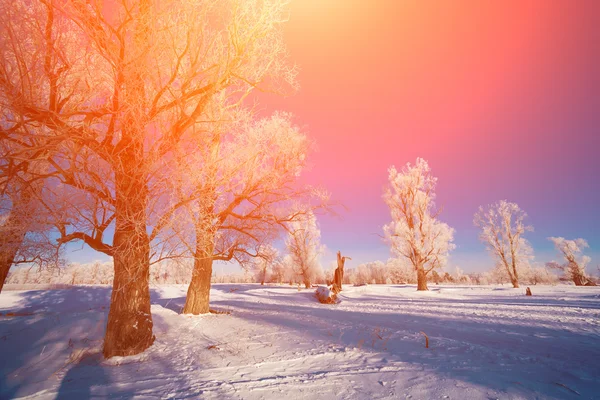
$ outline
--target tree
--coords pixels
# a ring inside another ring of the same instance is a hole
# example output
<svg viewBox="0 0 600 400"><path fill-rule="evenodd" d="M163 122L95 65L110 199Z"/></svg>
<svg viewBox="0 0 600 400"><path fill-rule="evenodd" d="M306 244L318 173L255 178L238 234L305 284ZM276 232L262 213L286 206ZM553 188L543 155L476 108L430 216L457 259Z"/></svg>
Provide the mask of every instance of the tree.
<svg viewBox="0 0 600 400"><path fill-rule="evenodd" d="M529 282L534 285L541 284L555 284L558 280L557 276L549 272L548 269L542 266L538 266L531 268L528 279Z"/></svg>
<svg viewBox="0 0 600 400"><path fill-rule="evenodd" d="M286 247L290 257L291 267L297 277L299 277L306 288L310 288L313 282L319 279L323 274L319 259L323 251L323 247L320 243L320 230L317 223L316 217L312 211L309 211L298 214L303 217L295 219L288 224L288 235L285 241Z"/></svg>
<svg viewBox="0 0 600 400"><path fill-rule="evenodd" d="M51 223L41 200L44 180L39 177L43 175L41 163L36 161L32 161L25 157L26 151L22 148L17 150L14 146L5 146L9 143L0 142L3 151L0 163L0 292L1 292L11 267L15 264L29 264L40 269L60 266L63 262L60 249L53 241L51 237Z"/></svg>
<svg viewBox="0 0 600 400"><path fill-rule="evenodd" d="M294 81L295 69L287 66L281 28L286 19L286 1L234 0L219 2L219 7L209 0L151 2L147 0L114 2L69 0L23 0L3 3L0 9L0 80L1 106L8 110L1 124L14 141L29 135L28 127L36 127L40 139L39 150L51 150L48 156L57 189L84 192L82 208L70 214L70 222L60 225L61 243L80 239L94 249L113 257L115 273L103 352L105 357L133 355L145 350L154 340L150 310L149 275L151 240L155 232L148 233L149 212L154 210L151 200L161 198L161 182L156 181L157 172L171 161L174 149L187 139L202 134L196 127L213 96L226 96L231 104L239 103L257 86L278 88L280 84Z"/></svg>
<svg viewBox="0 0 600 400"><path fill-rule="evenodd" d="M397 284L416 284L417 282L413 267L411 262L407 258L401 257L403 258L392 258L388 259L385 266L389 276L390 283ZM432 273L436 271L434 270Z"/></svg>
<svg viewBox="0 0 600 400"><path fill-rule="evenodd" d="M547 239L554 243L556 250L559 251L564 258L566 262L562 264L553 261L547 264L550 268L562 270L568 278L574 282L576 286L585 286L589 281L585 273L585 268L592 259L588 256L582 255L583 250L589 246L586 240L580 238L572 240L568 240L562 237L550 237Z"/></svg>
<svg viewBox="0 0 600 400"><path fill-rule="evenodd" d="M399 173L393 165L389 170L389 185L386 189L383 197L391 212L392 222L384 226L385 237L390 242L393 253L410 261L417 275L417 290L428 290L427 283L427 275L435 268L441 268L446 264L449 252L455 248L453 241L454 230L444 223L438 220L440 211L435 209L435 187L438 179L433 177L429 165L425 160L418 158L414 167L408 162Z"/></svg>
<svg viewBox="0 0 600 400"><path fill-rule="evenodd" d="M524 223L527 214L515 203L501 200L485 208L480 207L474 218L474 224L481 228L480 239L486 246L491 255L495 258L500 268L505 271L514 288L519 288L519 277L521 272L529 268L529 262L533 257L533 251L527 240L522 235L528 231L533 231L533 227Z"/></svg>
<svg viewBox="0 0 600 400"><path fill-rule="evenodd" d="M279 252L276 248L269 244L265 244L261 245L257 251L258 256L253 258L252 259L248 266L254 273L258 281L263 285L267 280L268 272L272 269L274 265L281 263Z"/></svg>
<svg viewBox="0 0 600 400"><path fill-rule="evenodd" d="M194 268L183 313L199 314L209 312L210 280L213 262L234 260L243 265L257 258L270 259L265 245L275 240L282 233L286 223L302 217L303 213L326 205L327 194L311 187L297 187L296 182L306 163L306 156L312 145L304 133L292 123L290 114L276 112L272 117L254 120L250 113L243 112L225 119L232 122L207 127L208 145L199 142L194 152L187 150L178 157L179 171L176 176L183 177L174 189L179 195L178 203L173 206L175 211L180 204L183 212L175 213L169 224L188 245L189 252L194 259ZM222 120L222 108L217 106L212 118ZM305 207L300 212L293 209L299 202Z"/></svg>

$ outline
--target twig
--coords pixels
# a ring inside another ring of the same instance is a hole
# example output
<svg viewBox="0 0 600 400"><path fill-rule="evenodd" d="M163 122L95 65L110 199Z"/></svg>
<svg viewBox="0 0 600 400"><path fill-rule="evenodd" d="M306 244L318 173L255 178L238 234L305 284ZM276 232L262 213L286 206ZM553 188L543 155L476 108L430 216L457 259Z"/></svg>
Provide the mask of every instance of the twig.
<svg viewBox="0 0 600 400"><path fill-rule="evenodd" d="M426 341L425 348L429 348L429 340L427 335L422 331L420 333L424 336L425 336Z"/></svg>
<svg viewBox="0 0 600 400"><path fill-rule="evenodd" d="M572 392L578 395L579 397L580 395L580 393L573 389L572 389L564 384L557 382L554 383L557 385L563 387Z"/></svg>

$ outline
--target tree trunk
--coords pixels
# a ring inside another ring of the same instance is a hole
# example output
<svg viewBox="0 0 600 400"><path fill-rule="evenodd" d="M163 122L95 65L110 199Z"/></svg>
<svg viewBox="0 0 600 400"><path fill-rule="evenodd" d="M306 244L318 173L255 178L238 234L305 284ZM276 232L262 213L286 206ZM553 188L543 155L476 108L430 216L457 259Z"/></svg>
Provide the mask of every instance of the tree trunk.
<svg viewBox="0 0 600 400"><path fill-rule="evenodd" d="M333 292L337 294L337 293L341 292L342 288L343 272L339 267L334 271L334 276L332 288Z"/></svg>
<svg viewBox="0 0 600 400"><path fill-rule="evenodd" d="M509 274L511 279L511 282L514 288L519 288L519 280L517 268L516 266L515 255L514 251L511 252L512 256L512 274Z"/></svg>
<svg viewBox="0 0 600 400"><path fill-rule="evenodd" d="M17 250L11 252L3 249L0 253L0 293L1 293L10 269L14 261L14 257L16 256Z"/></svg>
<svg viewBox="0 0 600 400"><path fill-rule="evenodd" d="M39 184L33 183L20 188L19 193L12 198L12 208L8 218L4 224L0 228L0 293L2 290L10 269L13 264L18 252L22 245L29 228L28 222L36 211L32 204L32 200L35 190L39 190Z"/></svg>
<svg viewBox="0 0 600 400"><path fill-rule="evenodd" d="M149 277L150 273L149 260L150 248L146 225L147 189L143 172L143 159L137 156L142 155L140 142L132 142L123 151L121 169L115 173L116 193L116 224L113 242L114 252L114 280L103 351L105 357L136 355L152 345L155 338L152 332L153 325L150 309Z"/></svg>
<svg viewBox="0 0 600 400"><path fill-rule="evenodd" d="M426 291L428 290L427 281L427 275L422 265L421 265L417 267L417 290L420 291Z"/></svg>
<svg viewBox="0 0 600 400"><path fill-rule="evenodd" d="M2 236L0 239L0 293L1 293L10 269L13 263L19 249L25 237L26 232L18 229L13 229L11 233L6 233L4 229L0 229L0 233ZM9 218L8 224L10 224L10 216Z"/></svg>
<svg viewBox="0 0 600 400"><path fill-rule="evenodd" d="M200 200L202 206L201 213L197 218L195 223L196 241L196 247L194 255L194 267L192 275L192 279L189 286L183 311L184 314L193 314L195 315L209 313L209 306L214 244L215 235L213 227L211 227L211 214L214 202L209 192L205 192L206 196Z"/></svg>
<svg viewBox="0 0 600 400"><path fill-rule="evenodd" d="M346 259L350 259L350 257L342 257L340 251L337 251L337 262L338 266L335 271L334 275L333 288L334 293L338 293L342 291L342 287L344 272L344 267Z"/></svg>
<svg viewBox="0 0 600 400"><path fill-rule="evenodd" d="M187 293L186 301L183 311L184 314L193 314L195 315L209 313L209 303L213 260L212 255L206 256L199 254L194 258L194 268L192 278Z"/></svg>
<svg viewBox="0 0 600 400"><path fill-rule="evenodd" d="M576 286L585 286L587 282L587 280L583 274L578 273L574 273L572 279Z"/></svg>
<svg viewBox="0 0 600 400"><path fill-rule="evenodd" d="M104 357L135 355L142 352L153 344L155 337L152 332L153 326L150 308L150 292L149 288L150 268L150 245L147 230L147 220L146 209L148 204L147 169L144 150L146 134L146 101L144 75L145 61L144 57L138 57L135 63L126 62L118 66L122 75L117 83L123 86L123 102L128 105L123 109L121 135L112 152L111 164L114 170L115 188L115 230L113 241L114 278L103 351ZM151 11L149 0L139 0L132 46L134 51L144 52L149 46L149 24Z"/></svg>

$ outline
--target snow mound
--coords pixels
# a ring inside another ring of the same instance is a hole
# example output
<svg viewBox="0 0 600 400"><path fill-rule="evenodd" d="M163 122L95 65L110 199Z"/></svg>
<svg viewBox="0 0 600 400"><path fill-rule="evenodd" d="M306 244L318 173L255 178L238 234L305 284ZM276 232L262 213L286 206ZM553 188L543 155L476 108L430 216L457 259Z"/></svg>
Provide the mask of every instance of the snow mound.
<svg viewBox="0 0 600 400"><path fill-rule="evenodd" d="M337 299L337 295L331 290L327 287L323 286L319 286L316 291L315 293L316 297L320 303L327 304L334 304L338 302Z"/></svg>

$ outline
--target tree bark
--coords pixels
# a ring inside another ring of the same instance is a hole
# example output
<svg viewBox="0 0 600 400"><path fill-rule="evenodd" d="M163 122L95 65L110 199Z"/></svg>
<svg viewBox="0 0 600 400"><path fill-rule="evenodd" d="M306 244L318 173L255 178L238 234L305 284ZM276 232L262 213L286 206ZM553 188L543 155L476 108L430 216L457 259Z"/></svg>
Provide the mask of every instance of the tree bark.
<svg viewBox="0 0 600 400"><path fill-rule="evenodd" d="M514 288L519 288L519 280L518 273L515 260L515 255L513 250L512 253L512 274L510 274L511 282Z"/></svg>
<svg viewBox="0 0 600 400"><path fill-rule="evenodd" d="M131 142L124 151L122 159L122 170L115 173L116 191L116 224L113 242L114 252L114 280L103 351L105 357L136 355L152 345L155 338L152 332L153 325L150 309L149 275L150 270L149 263L150 246L146 226L147 187L145 181L145 175L141 172L143 160L138 156L142 154L140 142Z"/></svg>
<svg viewBox="0 0 600 400"><path fill-rule="evenodd" d="M417 267L417 290L420 291L426 291L428 290L427 281L427 275L422 265L421 265Z"/></svg>
<svg viewBox="0 0 600 400"><path fill-rule="evenodd" d="M192 279L189 286L183 311L184 314L193 314L195 315L209 313L210 292L215 235L213 229L206 227L210 227L211 219L209 211L212 211L212 202L209 204L203 210L200 218L196 220L195 228L196 232L196 246L194 256L194 267L192 275ZM205 197L204 201L209 200Z"/></svg>
<svg viewBox="0 0 600 400"><path fill-rule="evenodd" d="M587 282L587 280L584 275L583 275L579 273L574 273L572 279L576 286L585 286Z"/></svg>
<svg viewBox="0 0 600 400"><path fill-rule="evenodd" d="M213 257L212 259L212 254L207 257L197 256L194 260L194 268L191 282L188 288L186 300L183 312L185 314L193 314L195 315L209 313L209 305Z"/></svg>
<svg viewBox="0 0 600 400"><path fill-rule="evenodd" d="M152 332L153 326L150 308L150 292L149 288L150 268L150 242L147 230L147 219L146 210L148 202L147 172L144 149L144 141L146 137L146 99L143 73L145 66L144 58L140 57L135 64L125 60L119 67L121 74L118 84L122 84L123 102L128 105L123 109L121 137L113 149L111 163L114 170L115 188L115 230L113 241L114 278L103 351L104 357L135 355L142 352L153 344L155 337ZM134 30L132 47L140 52L147 49L151 9L149 0L141 0L138 4L138 17Z"/></svg>
<svg viewBox="0 0 600 400"><path fill-rule="evenodd" d="M19 189L19 195L12 197L12 208L8 218L4 224L0 227L0 291L1 293L10 269L13 264L18 252L22 245L29 228L28 221L36 211L32 204L35 190L39 190L39 182L25 185Z"/></svg>
<svg viewBox="0 0 600 400"><path fill-rule="evenodd" d="M337 262L338 266L335 271L334 275L333 288L334 293L338 293L342 291L342 287L344 272L344 267L346 259L352 259L349 257L342 257L340 251L337 251Z"/></svg>
<svg viewBox="0 0 600 400"><path fill-rule="evenodd" d="M0 232L2 236L0 239L1 242L0 247L0 293L1 293L10 269L14 262L14 260L23 241L26 234L25 230L20 229L13 227L10 232L6 232L3 226ZM7 225L13 225L10 220L10 216Z"/></svg>

